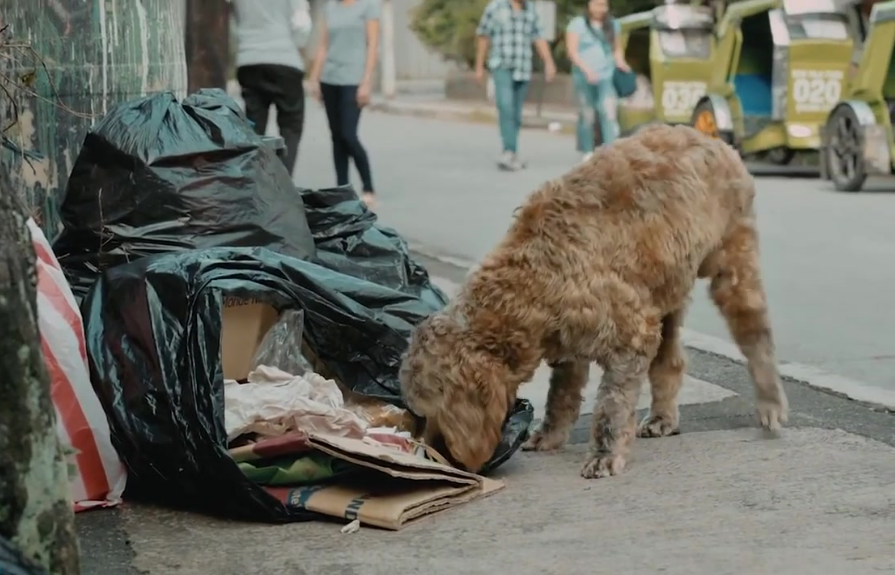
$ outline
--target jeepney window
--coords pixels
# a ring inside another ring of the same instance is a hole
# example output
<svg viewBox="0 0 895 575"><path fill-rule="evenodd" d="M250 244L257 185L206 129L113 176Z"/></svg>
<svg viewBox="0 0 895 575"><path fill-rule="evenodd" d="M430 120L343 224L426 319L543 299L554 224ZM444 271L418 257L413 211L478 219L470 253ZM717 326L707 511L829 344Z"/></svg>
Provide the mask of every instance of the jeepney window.
<svg viewBox="0 0 895 575"><path fill-rule="evenodd" d="M846 40L851 36L849 32L850 25L846 15L838 13L815 13L813 14L791 15L786 16L787 26L792 40L808 39L821 40Z"/></svg>
<svg viewBox="0 0 895 575"><path fill-rule="evenodd" d="M681 29L679 30L660 30L658 34L660 46L664 55L670 58L684 58L707 59L711 54L711 31L703 29Z"/></svg>

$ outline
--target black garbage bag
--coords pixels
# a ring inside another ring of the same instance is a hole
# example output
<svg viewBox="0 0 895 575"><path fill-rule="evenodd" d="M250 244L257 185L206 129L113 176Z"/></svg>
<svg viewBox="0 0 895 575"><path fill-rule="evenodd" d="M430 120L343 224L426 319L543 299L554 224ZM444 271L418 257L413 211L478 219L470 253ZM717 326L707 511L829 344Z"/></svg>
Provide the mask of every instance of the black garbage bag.
<svg viewBox="0 0 895 575"><path fill-rule="evenodd" d="M265 300L279 309L302 309L306 342L332 375L356 392L405 407L399 395L398 370L413 326L438 308L414 297L388 287L348 276L313 263L259 248L214 248L150 256L104 271L82 302L91 380L108 417L114 444L129 470L129 493L238 518L268 521L293 521L309 518L306 514L287 508L245 477L228 454L224 418L223 373L221 359L222 295ZM514 413L507 425L509 432L494 459L505 460L518 446L523 421L532 419L530 407Z"/></svg>
<svg viewBox="0 0 895 575"><path fill-rule="evenodd" d="M161 93L123 103L113 109L87 134L68 181L60 212L64 228L52 246L77 298L82 298L101 270L146 256L159 253L222 246L263 247L299 258L313 257L315 250L301 198L274 147L252 131L238 104L221 89L203 89L178 103L172 93Z"/></svg>
<svg viewBox="0 0 895 575"><path fill-rule="evenodd" d="M24 557L18 549L12 542L0 535L0 574L5 575L48 575L47 571Z"/></svg>
<svg viewBox="0 0 895 575"><path fill-rule="evenodd" d="M501 441L492 457L478 473L486 476L505 463L521 446L530 436L530 429L534 416L534 408L527 399L517 399L503 426Z"/></svg>
<svg viewBox="0 0 895 575"><path fill-rule="evenodd" d="M393 229L377 223L377 216L359 201L355 191L349 186L317 190L301 189L307 220L313 236L317 252L317 259L321 264L345 274L383 285L415 296L430 304L440 308L447 304L448 298L438 287L431 283L428 272L411 258L406 241Z"/></svg>

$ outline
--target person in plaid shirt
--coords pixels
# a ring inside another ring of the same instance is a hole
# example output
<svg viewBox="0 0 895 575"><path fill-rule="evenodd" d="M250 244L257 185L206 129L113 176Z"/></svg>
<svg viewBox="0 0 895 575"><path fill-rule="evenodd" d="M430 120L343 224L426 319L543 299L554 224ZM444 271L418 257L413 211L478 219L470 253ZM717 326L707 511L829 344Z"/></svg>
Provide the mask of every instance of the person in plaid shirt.
<svg viewBox="0 0 895 575"><path fill-rule="evenodd" d="M537 14L531 0L491 0L484 11L477 28L476 77L481 83L485 77L485 57L494 82L498 120L503 148L503 154L498 165L503 169L513 171L525 167L517 155L518 136L522 121L522 109L533 70L533 43L544 62L546 81L551 81L555 75L556 69Z"/></svg>

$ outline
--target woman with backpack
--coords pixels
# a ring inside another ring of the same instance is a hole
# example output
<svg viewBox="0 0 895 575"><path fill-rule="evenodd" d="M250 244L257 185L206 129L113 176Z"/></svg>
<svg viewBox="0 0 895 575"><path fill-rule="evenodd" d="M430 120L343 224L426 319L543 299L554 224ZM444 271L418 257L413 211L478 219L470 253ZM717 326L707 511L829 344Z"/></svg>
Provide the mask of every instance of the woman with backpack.
<svg viewBox="0 0 895 575"><path fill-rule="evenodd" d="M619 127L617 119L618 95L613 80L616 69L626 72L631 70L624 58L624 53L619 39L620 26L610 13L608 0L589 0L584 14L572 19L566 29L566 45L569 58L572 64L572 77L578 103L577 147L586 162L594 151L594 130L595 120L599 123L603 144L610 144L619 136Z"/></svg>

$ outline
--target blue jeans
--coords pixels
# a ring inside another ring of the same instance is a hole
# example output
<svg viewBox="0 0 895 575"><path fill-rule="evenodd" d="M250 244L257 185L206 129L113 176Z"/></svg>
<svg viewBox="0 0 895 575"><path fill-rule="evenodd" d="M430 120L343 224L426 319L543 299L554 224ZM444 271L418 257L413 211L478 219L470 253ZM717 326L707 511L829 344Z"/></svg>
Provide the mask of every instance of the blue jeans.
<svg viewBox="0 0 895 575"><path fill-rule="evenodd" d="M495 97L498 114L498 122L504 151L517 152L518 140L518 135L522 125L522 117L523 105L530 82L514 80L512 76L513 72L510 68L498 68L491 71L495 90Z"/></svg>
<svg viewBox="0 0 895 575"><path fill-rule="evenodd" d="M619 125L617 119L618 98L611 77L604 80L599 80L597 84L588 84L585 75L576 69L573 73L573 82L578 103L577 140L578 151L584 153L593 151L594 147L593 127L595 118L599 118L603 144L607 145L612 143L619 135Z"/></svg>

